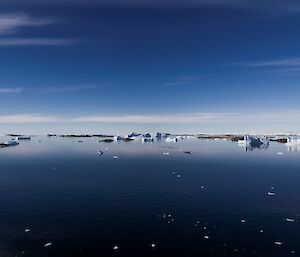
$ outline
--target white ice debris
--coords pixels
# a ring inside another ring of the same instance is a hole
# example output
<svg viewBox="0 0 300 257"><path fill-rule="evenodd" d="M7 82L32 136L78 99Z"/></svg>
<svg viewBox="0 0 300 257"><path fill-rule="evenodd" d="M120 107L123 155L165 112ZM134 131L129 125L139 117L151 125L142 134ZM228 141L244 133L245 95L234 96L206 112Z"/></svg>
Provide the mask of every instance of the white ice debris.
<svg viewBox="0 0 300 257"><path fill-rule="evenodd" d="M113 250L117 251L119 248L116 244L113 248Z"/></svg>
<svg viewBox="0 0 300 257"><path fill-rule="evenodd" d="M44 247L47 247L52 246L52 242L49 242L45 244Z"/></svg>
<svg viewBox="0 0 300 257"><path fill-rule="evenodd" d="M30 232L30 229L28 227L26 230L25 228L25 233Z"/></svg>
<svg viewBox="0 0 300 257"><path fill-rule="evenodd" d="M205 235L204 237L205 239L209 239L209 236Z"/></svg>
<svg viewBox="0 0 300 257"><path fill-rule="evenodd" d="M275 196L275 193L273 192L268 192L268 195L271 196Z"/></svg>
<svg viewBox="0 0 300 257"><path fill-rule="evenodd" d="M152 248L155 248L156 246L155 242L154 244L153 242L151 245Z"/></svg>
<svg viewBox="0 0 300 257"><path fill-rule="evenodd" d="M167 152L163 152L163 155L169 155L171 153Z"/></svg>
<svg viewBox="0 0 300 257"><path fill-rule="evenodd" d="M277 152L277 155L283 155L285 153L281 152Z"/></svg>
<svg viewBox="0 0 300 257"><path fill-rule="evenodd" d="M118 159L120 157L116 156L113 156L113 159Z"/></svg>
<svg viewBox="0 0 300 257"><path fill-rule="evenodd" d="M282 245L283 243L279 241L275 241L275 243L274 241L275 245Z"/></svg>
<svg viewBox="0 0 300 257"><path fill-rule="evenodd" d="M241 219L241 223L246 223L246 220L245 219Z"/></svg>
<svg viewBox="0 0 300 257"><path fill-rule="evenodd" d="M286 218L286 221L289 222L294 222L295 220L290 218Z"/></svg>
<svg viewBox="0 0 300 257"><path fill-rule="evenodd" d="M177 175L177 178L181 178L181 175Z"/></svg>

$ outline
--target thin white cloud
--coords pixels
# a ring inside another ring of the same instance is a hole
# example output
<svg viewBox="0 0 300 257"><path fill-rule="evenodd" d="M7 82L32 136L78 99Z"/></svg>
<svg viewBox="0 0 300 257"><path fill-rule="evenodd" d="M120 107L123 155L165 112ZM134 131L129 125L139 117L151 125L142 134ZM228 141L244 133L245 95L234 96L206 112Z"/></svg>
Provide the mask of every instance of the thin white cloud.
<svg viewBox="0 0 300 257"><path fill-rule="evenodd" d="M27 27L39 27L48 25L54 23L54 21L50 19L46 18L39 18L33 17L27 14L13 13L8 14L0 14L0 47L17 46L61 46L70 45L74 44L78 42L78 40L71 39L57 38L31 38L9 37L6 35L10 34L16 34L20 30Z"/></svg>
<svg viewBox="0 0 300 257"><path fill-rule="evenodd" d="M35 114L16 114L14 115L0 115L0 123L9 123L7 124L14 123L38 123L53 122L57 122L61 121L61 118L59 117L54 116L50 116Z"/></svg>
<svg viewBox="0 0 300 257"><path fill-rule="evenodd" d="M242 68L247 68L256 69L257 71L278 74L282 75L283 74L291 75L294 74L298 74L300 71L300 57L296 57L292 58L278 59L269 60L254 62L244 62L230 63L226 65L234 66L238 66Z"/></svg>
<svg viewBox="0 0 300 257"><path fill-rule="evenodd" d="M249 67L277 67L281 66L284 67L299 66L300 68L300 58L290 58L286 59L281 59L266 61L250 63L245 63L241 65L243 65Z"/></svg>
<svg viewBox="0 0 300 257"><path fill-rule="evenodd" d="M76 122L99 122L122 123L197 123L201 124L208 123L222 124L227 123L246 123L251 122L255 123L260 122L283 122L299 120L300 118L300 111L292 111L290 112L259 113L248 114L242 113L196 113L176 114L142 115L135 115L101 116L84 116L77 118L72 119L71 121Z"/></svg>
<svg viewBox="0 0 300 257"><path fill-rule="evenodd" d="M26 27L39 26L46 25L51 23L54 22L48 19L40 19L34 18L26 14L0 14L0 35L3 34L12 33L16 31L18 29L22 27Z"/></svg>
<svg viewBox="0 0 300 257"><path fill-rule="evenodd" d="M79 91L91 90L90 89L101 87L100 86L92 85L84 85L82 86L77 86L63 87L59 87L51 88L41 89L41 90L36 92L36 94L43 94L60 93L68 92Z"/></svg>
<svg viewBox="0 0 300 257"><path fill-rule="evenodd" d="M0 123L35 123L54 122L77 123L142 123L146 124L157 123L182 124L186 123L203 124L218 124L222 125L227 124L245 124L250 125L273 124L294 123L300 121L300 111L288 111L284 112L273 112L251 113L196 113L174 114L141 115L114 115L110 116L106 115L88 116L83 116L70 118L61 116L52 116L37 114L26 114L0 115Z"/></svg>
<svg viewBox="0 0 300 257"><path fill-rule="evenodd" d="M46 38L8 38L4 39L0 39L0 47L15 46L62 46L75 44L78 41L71 39L64 39Z"/></svg>
<svg viewBox="0 0 300 257"><path fill-rule="evenodd" d="M0 94L10 94L19 93L23 92L24 89L22 88L0 88Z"/></svg>

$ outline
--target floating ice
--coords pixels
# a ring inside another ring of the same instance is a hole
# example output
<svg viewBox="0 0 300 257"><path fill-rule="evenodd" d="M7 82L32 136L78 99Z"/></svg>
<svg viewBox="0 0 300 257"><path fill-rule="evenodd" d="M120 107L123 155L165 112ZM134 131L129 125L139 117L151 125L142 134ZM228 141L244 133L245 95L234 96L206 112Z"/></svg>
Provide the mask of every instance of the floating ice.
<svg viewBox="0 0 300 257"><path fill-rule="evenodd" d="M113 250L117 251L119 248L116 244L113 248Z"/></svg>
<svg viewBox="0 0 300 257"><path fill-rule="evenodd" d="M169 155L171 153L167 152L163 152L163 155Z"/></svg>
<svg viewBox="0 0 300 257"><path fill-rule="evenodd" d="M25 232L30 232L30 231L29 227L28 229L25 229Z"/></svg>
<svg viewBox="0 0 300 257"><path fill-rule="evenodd" d="M290 218L286 218L286 221L289 222L294 222L295 220Z"/></svg>
<svg viewBox="0 0 300 257"><path fill-rule="evenodd" d="M152 248L155 248L156 246L155 242L154 244L153 242L151 245Z"/></svg>
<svg viewBox="0 0 300 257"><path fill-rule="evenodd" d="M116 156L113 156L113 159L118 159L120 157Z"/></svg>
<svg viewBox="0 0 300 257"><path fill-rule="evenodd" d="M47 247L52 246L52 242L49 242L45 244L44 247Z"/></svg>
<svg viewBox="0 0 300 257"><path fill-rule="evenodd" d="M282 245L283 243L279 241L275 241L275 243L274 241L275 245Z"/></svg>
<svg viewBox="0 0 300 257"><path fill-rule="evenodd" d="M205 235L204 237L205 239L209 239L209 236Z"/></svg>
<svg viewBox="0 0 300 257"><path fill-rule="evenodd" d="M275 196L275 193L273 192L268 192L268 195L271 196Z"/></svg>
<svg viewBox="0 0 300 257"><path fill-rule="evenodd" d="M245 219L241 219L241 223L246 223L246 220Z"/></svg>
<svg viewBox="0 0 300 257"><path fill-rule="evenodd" d="M277 152L277 155L283 155L285 153L281 152Z"/></svg>

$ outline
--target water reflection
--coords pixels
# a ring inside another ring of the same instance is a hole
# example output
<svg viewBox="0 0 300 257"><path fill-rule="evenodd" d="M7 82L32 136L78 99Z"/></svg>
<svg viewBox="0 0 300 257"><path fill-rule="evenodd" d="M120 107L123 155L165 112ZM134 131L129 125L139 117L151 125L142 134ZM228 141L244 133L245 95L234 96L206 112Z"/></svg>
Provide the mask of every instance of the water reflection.
<svg viewBox="0 0 300 257"><path fill-rule="evenodd" d="M243 144L245 145L239 144L240 147L244 149L245 152L250 152L254 150L267 150L269 148L269 144L253 145L249 145Z"/></svg>
<svg viewBox="0 0 300 257"><path fill-rule="evenodd" d="M58 138L36 137L17 146L0 150L0 232L0 255L7 256L41 257L132 256L188 256L208 256L213 257L226 256L270 256L274 257L291 256L292 252L299 253L300 224L299 220L300 206L300 175L299 171L300 161L298 154L290 153L284 144L273 142L268 146L239 148L237 142L221 140L180 139L176 142L167 143L163 140L151 143L133 142L99 142L94 138L82 139L82 143L69 138ZM286 152L285 156L278 156L277 152ZM244 154L244 149L252 154Z"/></svg>

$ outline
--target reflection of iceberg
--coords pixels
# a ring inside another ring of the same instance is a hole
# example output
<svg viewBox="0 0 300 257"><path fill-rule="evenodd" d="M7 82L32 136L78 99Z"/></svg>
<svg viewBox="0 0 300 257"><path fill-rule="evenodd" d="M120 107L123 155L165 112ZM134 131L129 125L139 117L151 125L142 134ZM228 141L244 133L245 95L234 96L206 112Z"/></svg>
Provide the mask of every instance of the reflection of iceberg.
<svg viewBox="0 0 300 257"><path fill-rule="evenodd" d="M265 137L256 137L249 135L245 135L243 140L238 140L238 144L243 147L245 147L245 150L248 151L254 149L252 148L267 149L269 145L269 140Z"/></svg>
<svg viewBox="0 0 300 257"><path fill-rule="evenodd" d="M292 152L299 151L300 149L300 138L298 137L294 137L291 136L287 137L287 143L285 144L288 148L288 151Z"/></svg>
<svg viewBox="0 0 300 257"><path fill-rule="evenodd" d="M2 143L1 144L0 143L1 147L10 146L14 146L19 145L19 143L13 140L9 141L6 141L8 142Z"/></svg>
<svg viewBox="0 0 300 257"><path fill-rule="evenodd" d="M173 142L177 142L178 141L177 137L173 138L168 137L168 139L167 137L165 141L168 143Z"/></svg>
<svg viewBox="0 0 300 257"><path fill-rule="evenodd" d="M298 146L296 145L300 146L300 138L298 137L294 137L290 136L288 137L287 138L287 143L285 144L292 146Z"/></svg>
<svg viewBox="0 0 300 257"><path fill-rule="evenodd" d="M146 133L148 134L144 134L142 137L142 142L154 142L154 137L153 139L150 133Z"/></svg>

